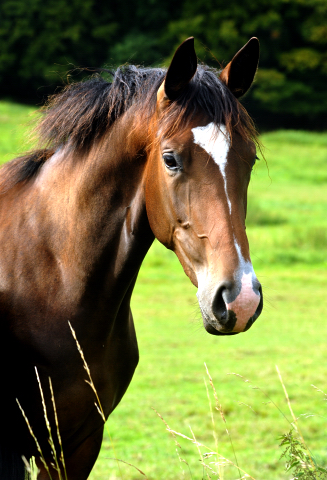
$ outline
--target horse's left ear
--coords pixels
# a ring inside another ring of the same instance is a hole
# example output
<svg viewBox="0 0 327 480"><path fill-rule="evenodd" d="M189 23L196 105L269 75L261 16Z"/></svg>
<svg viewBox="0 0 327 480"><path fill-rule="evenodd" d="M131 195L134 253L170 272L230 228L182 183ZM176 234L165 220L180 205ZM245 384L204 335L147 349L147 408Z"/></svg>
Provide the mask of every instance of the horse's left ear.
<svg viewBox="0 0 327 480"><path fill-rule="evenodd" d="M158 92L158 101L163 100L163 99L173 101L177 99L188 85L195 73L197 68L197 59L194 47L194 38L191 37L187 39L177 48L167 72L165 79Z"/></svg>
<svg viewBox="0 0 327 480"><path fill-rule="evenodd" d="M252 37L236 54L233 58L223 70L220 75L220 80L227 85L237 99L246 93L252 84L258 66L259 56L259 42L256 37Z"/></svg>

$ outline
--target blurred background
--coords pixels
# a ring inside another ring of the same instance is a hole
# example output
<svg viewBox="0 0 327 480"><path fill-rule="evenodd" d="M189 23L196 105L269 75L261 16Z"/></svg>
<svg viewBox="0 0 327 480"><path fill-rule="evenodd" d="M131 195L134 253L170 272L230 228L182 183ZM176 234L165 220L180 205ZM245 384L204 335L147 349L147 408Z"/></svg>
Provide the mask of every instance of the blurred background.
<svg viewBox="0 0 327 480"><path fill-rule="evenodd" d="M217 68L226 64L251 36L257 36L261 44L260 67L255 84L244 102L260 130L279 128L327 129L327 2L323 0L251 0L180 0L131 0L127 1L75 0L0 0L0 97L36 104L42 103L48 94L67 81L67 72L70 71L68 79L80 79L78 67L114 67L127 62L149 66L166 66L176 47L187 37L195 36L197 54L200 60Z"/></svg>

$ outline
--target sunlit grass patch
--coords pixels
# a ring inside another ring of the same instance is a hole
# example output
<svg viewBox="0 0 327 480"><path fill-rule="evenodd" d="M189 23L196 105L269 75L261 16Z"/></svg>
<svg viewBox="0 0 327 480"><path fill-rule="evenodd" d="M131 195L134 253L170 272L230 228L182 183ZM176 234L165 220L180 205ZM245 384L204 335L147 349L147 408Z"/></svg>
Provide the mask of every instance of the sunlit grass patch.
<svg viewBox="0 0 327 480"><path fill-rule="evenodd" d="M23 153L30 148L28 133L33 116L32 116L36 109L35 107L27 106L5 101L0 101L0 164L1 164Z"/></svg>
<svg viewBox="0 0 327 480"><path fill-rule="evenodd" d="M260 202L258 198L250 196L248 200L249 207L246 219L246 223L247 227L259 226L263 227L270 226L282 225L287 223L287 219L285 215L278 211L263 207Z"/></svg>

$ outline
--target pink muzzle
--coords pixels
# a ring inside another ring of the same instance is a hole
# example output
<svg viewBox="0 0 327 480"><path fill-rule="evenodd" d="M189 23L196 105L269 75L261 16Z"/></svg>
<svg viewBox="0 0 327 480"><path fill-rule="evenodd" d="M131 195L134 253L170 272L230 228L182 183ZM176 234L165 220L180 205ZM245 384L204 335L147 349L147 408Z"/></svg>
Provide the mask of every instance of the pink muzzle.
<svg viewBox="0 0 327 480"><path fill-rule="evenodd" d="M249 320L255 313L259 305L261 299L260 294L255 293L253 289L252 272L245 274L244 272L241 281L241 290L235 300L230 303L226 304L227 310L234 311L237 320L232 332L240 332L244 331Z"/></svg>

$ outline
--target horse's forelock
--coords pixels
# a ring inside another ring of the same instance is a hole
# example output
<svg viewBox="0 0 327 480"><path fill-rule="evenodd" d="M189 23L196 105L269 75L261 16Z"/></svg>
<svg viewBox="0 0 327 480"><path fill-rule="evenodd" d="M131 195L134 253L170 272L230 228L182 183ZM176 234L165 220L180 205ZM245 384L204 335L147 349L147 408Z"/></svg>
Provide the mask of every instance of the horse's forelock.
<svg viewBox="0 0 327 480"><path fill-rule="evenodd" d="M212 122L218 126L223 125L225 126L231 138L235 132L239 134L246 140L251 139L258 145L257 133L252 120L245 109L230 91L226 85L219 80L219 71L211 68L205 65L200 65L193 79L180 97L176 101L171 103L164 113L161 120L160 131L162 136L169 136L173 135L188 128L192 120L198 115L205 115L209 122Z"/></svg>

